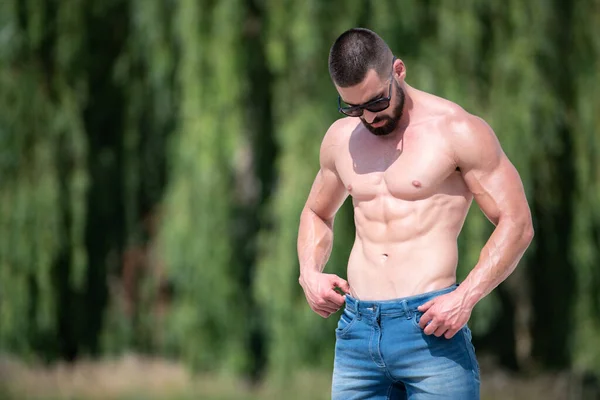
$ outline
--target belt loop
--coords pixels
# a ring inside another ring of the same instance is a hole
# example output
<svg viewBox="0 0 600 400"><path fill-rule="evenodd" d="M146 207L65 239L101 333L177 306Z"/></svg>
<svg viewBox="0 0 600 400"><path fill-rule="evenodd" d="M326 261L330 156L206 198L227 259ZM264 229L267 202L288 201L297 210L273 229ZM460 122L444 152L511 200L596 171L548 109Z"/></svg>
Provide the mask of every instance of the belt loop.
<svg viewBox="0 0 600 400"><path fill-rule="evenodd" d="M402 305L407 319L410 320L412 317L412 313L410 309L408 307L407 302L406 300L402 300Z"/></svg>
<svg viewBox="0 0 600 400"><path fill-rule="evenodd" d="M359 299L355 299L356 303L356 305L355 303L356 309L357 319L360 320L361 320L361 316L360 307L359 308L360 303Z"/></svg>

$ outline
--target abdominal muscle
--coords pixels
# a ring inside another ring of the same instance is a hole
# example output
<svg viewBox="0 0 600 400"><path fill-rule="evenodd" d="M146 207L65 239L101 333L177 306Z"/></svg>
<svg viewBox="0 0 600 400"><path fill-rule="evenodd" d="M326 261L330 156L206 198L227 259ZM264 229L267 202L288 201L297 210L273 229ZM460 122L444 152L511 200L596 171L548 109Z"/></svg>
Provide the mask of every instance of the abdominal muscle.
<svg viewBox="0 0 600 400"><path fill-rule="evenodd" d="M395 212L391 214L383 211L391 209L374 200L366 202L355 202L356 239L349 259L347 275L353 297L363 300L387 300L415 295L446 288L456 283L456 271L458 260L457 238L467 212L469 203L463 197L439 196L415 202L407 202L393 198ZM389 199L385 199L387 205L391 205Z"/></svg>

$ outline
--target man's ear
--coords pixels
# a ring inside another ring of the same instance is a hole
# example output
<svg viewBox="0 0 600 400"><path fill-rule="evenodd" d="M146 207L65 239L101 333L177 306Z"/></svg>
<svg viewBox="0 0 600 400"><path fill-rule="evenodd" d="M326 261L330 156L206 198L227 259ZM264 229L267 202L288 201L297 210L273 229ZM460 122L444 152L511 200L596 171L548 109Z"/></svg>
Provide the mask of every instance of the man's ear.
<svg viewBox="0 0 600 400"><path fill-rule="evenodd" d="M406 67L404 63L401 59L396 59L393 66L394 70L394 74L397 79L401 82L405 81L406 73Z"/></svg>

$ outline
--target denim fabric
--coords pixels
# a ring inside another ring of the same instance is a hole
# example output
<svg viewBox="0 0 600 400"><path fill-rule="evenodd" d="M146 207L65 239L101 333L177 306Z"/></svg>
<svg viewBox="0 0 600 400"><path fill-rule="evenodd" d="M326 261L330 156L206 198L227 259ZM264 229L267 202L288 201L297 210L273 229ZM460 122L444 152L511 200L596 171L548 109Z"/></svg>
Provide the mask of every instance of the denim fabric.
<svg viewBox="0 0 600 400"><path fill-rule="evenodd" d="M332 388L332 400L385 399L406 399L417 400L440 399L457 399L464 400L479 399L480 379L478 365L468 326L463 327L452 339L425 334L418 324L422 314L416 308L434 297L453 291L458 285L454 285L448 288L415 296L386 301L360 301L346 294L346 304L337 326Z"/></svg>

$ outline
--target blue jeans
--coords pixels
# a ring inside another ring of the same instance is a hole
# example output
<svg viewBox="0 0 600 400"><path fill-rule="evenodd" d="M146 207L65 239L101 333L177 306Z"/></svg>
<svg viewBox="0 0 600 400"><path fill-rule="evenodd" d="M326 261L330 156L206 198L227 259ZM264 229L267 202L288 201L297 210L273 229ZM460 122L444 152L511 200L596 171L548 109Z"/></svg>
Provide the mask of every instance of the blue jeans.
<svg viewBox="0 0 600 400"><path fill-rule="evenodd" d="M336 329L336 341L332 388L332 400L385 399L408 399L415 400L438 399L455 399L464 400L479 399L480 377L474 348L471 342L471 332L466 325L451 339L425 334L418 324L422 313L417 310L418 306L437 296L453 291L458 285L454 285L448 288L415 296L386 301L360 301L346 294L346 305Z"/></svg>

